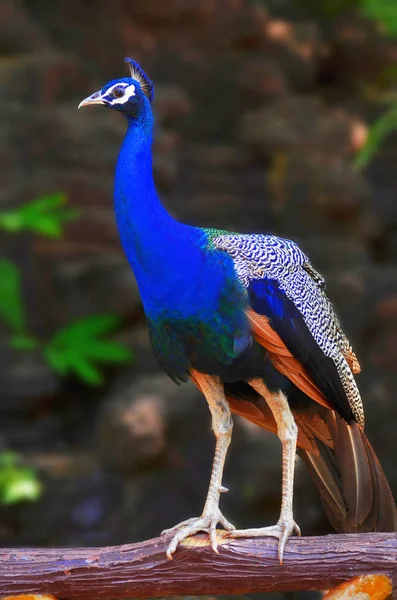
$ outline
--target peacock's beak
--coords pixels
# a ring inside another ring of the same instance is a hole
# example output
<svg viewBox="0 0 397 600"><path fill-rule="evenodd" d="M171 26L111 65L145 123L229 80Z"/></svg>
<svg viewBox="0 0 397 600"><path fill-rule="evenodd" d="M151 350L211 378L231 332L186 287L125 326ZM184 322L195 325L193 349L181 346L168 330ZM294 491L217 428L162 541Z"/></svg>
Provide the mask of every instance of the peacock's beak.
<svg viewBox="0 0 397 600"><path fill-rule="evenodd" d="M94 105L105 105L105 103L100 94L100 92L95 92L95 93L82 100L78 106L78 110L82 107Z"/></svg>

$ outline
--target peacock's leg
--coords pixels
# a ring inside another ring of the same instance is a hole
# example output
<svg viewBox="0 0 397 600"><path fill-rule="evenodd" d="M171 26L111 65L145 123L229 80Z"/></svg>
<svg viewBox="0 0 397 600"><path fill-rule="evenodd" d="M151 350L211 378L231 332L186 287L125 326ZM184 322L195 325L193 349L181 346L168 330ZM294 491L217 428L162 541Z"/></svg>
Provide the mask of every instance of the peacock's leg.
<svg viewBox="0 0 397 600"><path fill-rule="evenodd" d="M254 379L249 382L252 387L265 399L272 412L278 427L278 435L282 444L282 494L280 518L275 526L234 531L229 534L230 537L252 537L273 536L278 538L278 556L281 565L286 543L289 537L294 531L300 536L300 530L293 517L293 490L297 435L297 427L286 397L281 391L271 393L261 379Z"/></svg>
<svg viewBox="0 0 397 600"><path fill-rule="evenodd" d="M227 490L222 487L223 470L228 448L230 444L233 424L229 405L225 397L223 385L218 377L206 375L193 371L192 376L206 398L212 415L212 426L216 439L216 446L208 492L203 512L201 517L189 519L161 533L165 534L176 531L167 549L167 557L171 558L178 545L183 539L200 531L208 532L213 550L217 553L216 525L220 524L227 530L232 531L235 527L225 519L219 508L220 493Z"/></svg>

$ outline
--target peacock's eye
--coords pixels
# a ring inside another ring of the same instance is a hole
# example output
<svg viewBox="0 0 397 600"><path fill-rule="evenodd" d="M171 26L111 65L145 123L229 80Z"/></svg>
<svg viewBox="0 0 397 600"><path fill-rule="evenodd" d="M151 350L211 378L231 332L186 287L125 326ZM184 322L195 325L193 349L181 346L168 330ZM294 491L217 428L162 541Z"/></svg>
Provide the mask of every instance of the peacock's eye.
<svg viewBox="0 0 397 600"><path fill-rule="evenodd" d="M116 88L113 92L113 94L112 95L117 98L121 98L124 94L124 89L122 88Z"/></svg>

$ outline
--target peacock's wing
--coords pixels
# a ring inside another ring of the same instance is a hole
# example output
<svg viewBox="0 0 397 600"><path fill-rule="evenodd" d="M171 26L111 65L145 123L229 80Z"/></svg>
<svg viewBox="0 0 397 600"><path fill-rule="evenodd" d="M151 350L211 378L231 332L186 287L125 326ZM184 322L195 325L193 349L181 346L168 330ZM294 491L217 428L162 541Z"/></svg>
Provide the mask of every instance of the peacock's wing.
<svg viewBox="0 0 397 600"><path fill-rule="evenodd" d="M238 277L246 288L249 302L248 314L254 338L267 349L276 368L288 377L300 389L317 403L301 409L292 408L298 429L298 447L321 494L325 509L331 522L337 530L347 532L372 531L393 531L397 529L397 513L393 497L379 462L363 431L364 417L361 398L353 375L360 370L358 362L327 297L323 277L313 269L308 259L295 243L274 236L229 234L215 231L210 239L215 247L226 252L232 257ZM276 432L276 425L266 402L245 382L224 385L232 411L265 428Z"/></svg>
<svg viewBox="0 0 397 600"><path fill-rule="evenodd" d="M214 247L227 253L232 257L238 277L247 290L249 301L248 315L255 339L268 350L275 366L312 399L322 405L335 410L347 421L355 420L363 426L364 420L363 407L353 373L359 372L359 365L325 291L324 279L312 266L307 257L294 242L274 236L234 234L214 232L211 241Z"/></svg>

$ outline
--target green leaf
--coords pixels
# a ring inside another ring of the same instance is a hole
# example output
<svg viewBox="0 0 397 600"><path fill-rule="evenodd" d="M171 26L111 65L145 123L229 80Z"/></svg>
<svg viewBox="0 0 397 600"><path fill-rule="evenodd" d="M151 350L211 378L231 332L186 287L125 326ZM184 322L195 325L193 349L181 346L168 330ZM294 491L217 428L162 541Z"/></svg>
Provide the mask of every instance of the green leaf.
<svg viewBox="0 0 397 600"><path fill-rule="evenodd" d="M19 214L15 212L4 212L0 214L0 228L13 233L22 230L22 225L21 220Z"/></svg>
<svg viewBox="0 0 397 600"><path fill-rule="evenodd" d="M56 337L61 343L65 340L74 340L74 341L94 339L98 337L115 331L120 325L120 319L117 315L104 314L100 315L96 315L81 319L69 325L58 333Z"/></svg>
<svg viewBox="0 0 397 600"><path fill-rule="evenodd" d="M366 142L362 149L355 155L354 165L357 169L361 169L367 165L376 153L384 140L390 133L397 129L397 104L394 105L387 111L374 123L370 129L368 137Z"/></svg>
<svg viewBox="0 0 397 600"><path fill-rule="evenodd" d="M75 361L71 365L71 370L81 379L85 382L90 385L98 386L102 384L104 380L97 368L82 356L75 356Z"/></svg>
<svg viewBox="0 0 397 600"><path fill-rule="evenodd" d="M61 238L63 231L61 225L52 216L42 215L41 214L40 218L29 223L26 220L25 223L26 227L32 230L36 233L47 237L56 238Z"/></svg>
<svg viewBox="0 0 397 600"><path fill-rule="evenodd" d="M43 212L50 211L65 205L67 200L65 194L61 193L52 193L41 197L25 205L24 206L24 212L30 214L34 214L38 212Z"/></svg>
<svg viewBox="0 0 397 600"><path fill-rule="evenodd" d="M73 373L85 382L91 385L99 385L104 381L94 363L124 363L132 360L132 353L126 346L108 339L104 336L111 334L120 324L120 319L114 315L95 315L78 321L69 325L54 335L44 350L45 357L52 368L62 375Z"/></svg>
<svg viewBox="0 0 397 600"><path fill-rule="evenodd" d="M20 293L20 274L18 268L11 262L5 259L0 259L0 317L11 327L18 333L22 333L25 328L25 315Z"/></svg>
<svg viewBox="0 0 397 600"><path fill-rule="evenodd" d="M13 504L24 501L29 501L31 502L36 501L40 498L42 491L42 487L35 474L31 470L25 469L21 469L9 478L1 494L1 499L4 504Z"/></svg>
<svg viewBox="0 0 397 600"><path fill-rule="evenodd" d="M0 502L4 504L14 504L23 501L34 501L38 500L42 492L42 486L38 479L34 470L20 465L20 460L18 454L11 452L4 452L0 454Z"/></svg>
<svg viewBox="0 0 397 600"><path fill-rule="evenodd" d="M38 347L40 341L26 334L16 334L11 339L11 345L14 349L19 350L33 350Z"/></svg>
<svg viewBox="0 0 397 600"><path fill-rule="evenodd" d="M64 194L58 193L48 195L26 204L14 210L0 213L0 227L10 232L14 232L24 230L29 230L41 235L52 237L60 237L63 232L63 224L73 219L78 215L78 211L65 207L66 203L66 198Z"/></svg>
<svg viewBox="0 0 397 600"><path fill-rule="evenodd" d="M55 371L62 376L67 375L70 369L63 353L57 349L56 344L50 342L44 349L44 357L47 361L50 367Z"/></svg>
<svg viewBox="0 0 397 600"><path fill-rule="evenodd" d="M392 37L397 36L397 5L395 0L361 0L361 9L364 15L381 23L386 33Z"/></svg>

